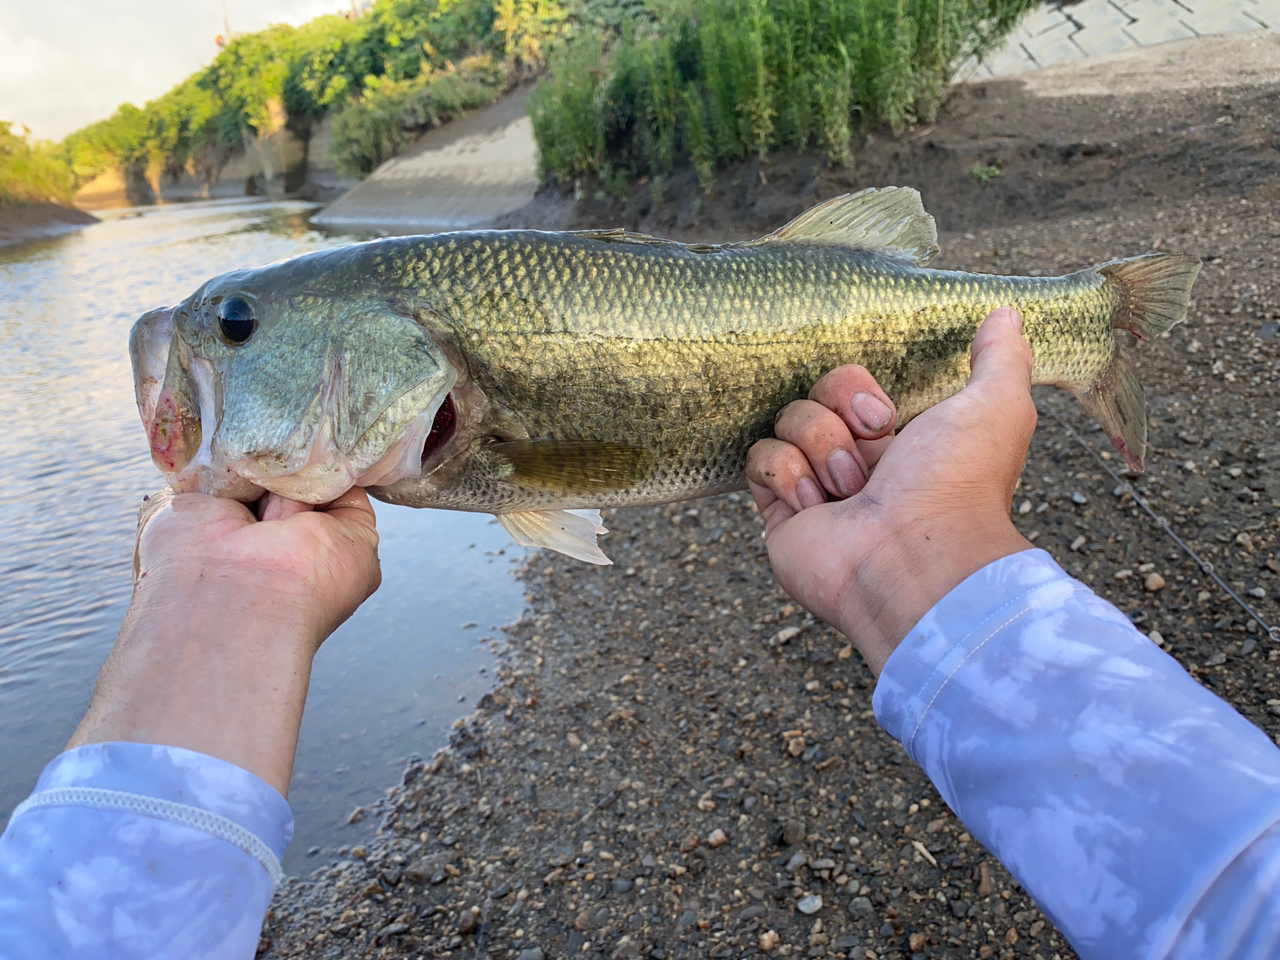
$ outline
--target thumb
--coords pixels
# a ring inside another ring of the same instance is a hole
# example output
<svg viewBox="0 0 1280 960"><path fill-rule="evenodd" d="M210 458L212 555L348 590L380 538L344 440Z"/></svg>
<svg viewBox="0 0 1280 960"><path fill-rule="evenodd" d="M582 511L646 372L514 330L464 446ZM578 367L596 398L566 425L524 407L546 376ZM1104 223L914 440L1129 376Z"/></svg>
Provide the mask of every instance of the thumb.
<svg viewBox="0 0 1280 960"><path fill-rule="evenodd" d="M1014 307L1000 307L989 314L978 329L972 346L970 386L988 387L1000 390L1014 390L1025 395L1030 390L1033 358L1029 342L1022 336L1022 316Z"/></svg>

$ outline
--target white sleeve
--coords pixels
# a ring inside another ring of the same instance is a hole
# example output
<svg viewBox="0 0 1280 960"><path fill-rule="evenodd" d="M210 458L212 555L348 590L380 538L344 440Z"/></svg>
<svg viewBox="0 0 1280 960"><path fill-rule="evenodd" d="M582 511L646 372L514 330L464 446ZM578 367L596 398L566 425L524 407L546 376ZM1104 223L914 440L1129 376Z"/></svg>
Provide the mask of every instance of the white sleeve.
<svg viewBox="0 0 1280 960"><path fill-rule="evenodd" d="M44 770L32 795L16 809L0 841L0 957L136 960L248 960L255 956L261 926L276 883L281 879L280 859L293 831L292 814L284 797L272 786L242 768L210 756L175 747L116 742L87 745L58 755Z"/></svg>
<svg viewBox="0 0 1280 960"><path fill-rule="evenodd" d="M1280 750L1263 732L1198 683L1113 607L1063 572L1045 552L1036 549L1004 558L979 571L942 599L916 626L887 662L873 698L878 720L916 760L972 834L1003 862L1085 960L1280 958Z"/></svg>

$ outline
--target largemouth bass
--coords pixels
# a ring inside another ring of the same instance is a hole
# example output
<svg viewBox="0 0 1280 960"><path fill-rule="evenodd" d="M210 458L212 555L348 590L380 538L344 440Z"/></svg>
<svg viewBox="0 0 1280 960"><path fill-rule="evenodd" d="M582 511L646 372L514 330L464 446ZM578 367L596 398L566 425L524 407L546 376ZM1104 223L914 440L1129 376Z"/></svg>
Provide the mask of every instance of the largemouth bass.
<svg viewBox="0 0 1280 960"><path fill-rule="evenodd" d="M926 268L937 249L936 226L911 188L883 188L832 199L758 241L720 245L689 245L619 231L455 233L372 241L215 277L175 307L153 311L137 321L131 339L138 405L156 462L173 487L253 501L269 490L300 501L326 503L358 483L389 503L495 513L521 544L545 546L591 562L609 562L596 543L600 507L668 502L741 488L747 448L770 433L775 413L839 364L863 363L895 402L903 423L966 384L971 341L986 313L1003 304L1019 308L1034 355L1034 381L1068 388L1095 417L1134 470L1142 470L1147 430L1145 399L1123 339L1156 337L1184 318L1199 260L1164 253L1116 261L1057 278L987 276Z"/></svg>

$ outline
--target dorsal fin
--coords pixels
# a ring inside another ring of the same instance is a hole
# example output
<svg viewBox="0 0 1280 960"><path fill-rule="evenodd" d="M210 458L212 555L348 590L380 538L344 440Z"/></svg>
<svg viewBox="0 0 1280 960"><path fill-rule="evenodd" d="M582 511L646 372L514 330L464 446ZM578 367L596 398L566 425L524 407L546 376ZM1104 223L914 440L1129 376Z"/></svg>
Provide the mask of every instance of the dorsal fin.
<svg viewBox="0 0 1280 960"><path fill-rule="evenodd" d="M619 228L607 228L590 230L566 231L567 235L601 242L655 246L674 246L693 253L715 253L724 249L722 245L701 243L685 243L638 233Z"/></svg>
<svg viewBox="0 0 1280 960"><path fill-rule="evenodd" d="M844 246L880 253L924 266L938 253L937 232L934 220L923 208L919 192L912 188L888 187L867 189L856 193L836 197L810 209L776 231L746 245L788 242Z"/></svg>

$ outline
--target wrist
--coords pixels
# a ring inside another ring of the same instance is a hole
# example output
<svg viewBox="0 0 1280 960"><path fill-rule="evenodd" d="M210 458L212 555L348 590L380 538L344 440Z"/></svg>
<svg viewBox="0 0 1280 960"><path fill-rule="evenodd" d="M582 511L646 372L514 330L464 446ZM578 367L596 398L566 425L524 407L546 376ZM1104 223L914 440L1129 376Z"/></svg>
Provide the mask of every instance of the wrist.
<svg viewBox="0 0 1280 960"><path fill-rule="evenodd" d="M324 627L316 622L305 586L261 571L214 569L211 565L173 561L149 571L139 579L116 644L103 668L89 710L69 745L118 740L183 747L223 759L247 769L287 794L298 730L310 677L312 657L324 637Z"/></svg>
<svg viewBox="0 0 1280 960"><path fill-rule="evenodd" d="M874 545L867 553L867 559L853 571L839 603L836 627L855 643L877 677L893 651L925 614L961 582L992 562L1032 547L1003 512L992 517L965 516L958 522L952 518L930 518L894 525L869 538Z"/></svg>

